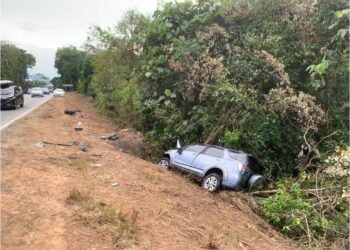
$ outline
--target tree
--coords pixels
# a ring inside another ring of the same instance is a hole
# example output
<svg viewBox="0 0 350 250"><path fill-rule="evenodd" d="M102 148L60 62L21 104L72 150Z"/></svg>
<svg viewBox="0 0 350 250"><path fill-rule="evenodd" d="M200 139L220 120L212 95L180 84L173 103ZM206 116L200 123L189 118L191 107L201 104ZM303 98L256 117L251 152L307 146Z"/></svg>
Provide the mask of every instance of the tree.
<svg viewBox="0 0 350 250"><path fill-rule="evenodd" d="M19 48L12 44L8 42L1 41L1 79L13 80L17 84L23 86L28 76L27 69L33 67L35 64L35 57L24 50Z"/></svg>
<svg viewBox="0 0 350 250"><path fill-rule="evenodd" d="M61 76L61 80L63 84L73 84L73 88L76 89L80 75L80 71L82 66L84 55L84 53L73 46L72 46L60 48L56 51L55 62L55 67L57 68L58 72Z"/></svg>

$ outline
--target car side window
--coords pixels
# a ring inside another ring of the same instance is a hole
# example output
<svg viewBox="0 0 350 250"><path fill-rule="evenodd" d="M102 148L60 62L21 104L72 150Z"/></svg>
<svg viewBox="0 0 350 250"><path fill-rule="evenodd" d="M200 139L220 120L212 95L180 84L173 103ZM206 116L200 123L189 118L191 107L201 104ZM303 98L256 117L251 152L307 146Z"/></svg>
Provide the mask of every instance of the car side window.
<svg viewBox="0 0 350 250"><path fill-rule="evenodd" d="M185 148L186 152L187 151L198 153L199 153L203 150L205 150L203 149L207 146L201 145L192 145Z"/></svg>
<svg viewBox="0 0 350 250"><path fill-rule="evenodd" d="M209 148L205 150L204 154L207 155L219 158L222 158L224 154L224 150L219 148L211 147L209 147Z"/></svg>

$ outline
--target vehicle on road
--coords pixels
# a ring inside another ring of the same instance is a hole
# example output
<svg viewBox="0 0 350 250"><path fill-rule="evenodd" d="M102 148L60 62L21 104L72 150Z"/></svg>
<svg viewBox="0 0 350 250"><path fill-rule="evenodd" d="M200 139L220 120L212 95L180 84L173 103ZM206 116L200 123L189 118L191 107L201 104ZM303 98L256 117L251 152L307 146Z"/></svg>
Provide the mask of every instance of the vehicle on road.
<svg viewBox="0 0 350 250"><path fill-rule="evenodd" d="M24 105L24 100L23 93L21 87L17 86L16 87L12 81L4 80L0 81L1 93L1 109L8 108L18 109L17 108L18 106L23 107Z"/></svg>
<svg viewBox="0 0 350 250"><path fill-rule="evenodd" d="M240 190L244 189L253 190L259 189L265 186L266 180L262 175L264 168L262 164L253 156L240 150L235 150L218 146L201 144L196 144L185 146L183 146L178 139L176 148L168 151L164 153L163 157L159 160L158 164L166 169L175 168L194 175L198 177L202 180L202 187L211 191L216 191L223 187L225 187Z"/></svg>
<svg viewBox="0 0 350 250"><path fill-rule="evenodd" d="M34 87L33 89L32 87L31 93L31 97L35 97L37 96L41 97L44 97L44 93L42 89L43 88L38 87Z"/></svg>
<svg viewBox="0 0 350 250"><path fill-rule="evenodd" d="M62 89L55 89L53 93L53 96L59 96L63 97L65 94L64 90Z"/></svg>
<svg viewBox="0 0 350 250"><path fill-rule="evenodd" d="M44 94L50 94L50 92L48 88L47 87L43 87L42 89Z"/></svg>

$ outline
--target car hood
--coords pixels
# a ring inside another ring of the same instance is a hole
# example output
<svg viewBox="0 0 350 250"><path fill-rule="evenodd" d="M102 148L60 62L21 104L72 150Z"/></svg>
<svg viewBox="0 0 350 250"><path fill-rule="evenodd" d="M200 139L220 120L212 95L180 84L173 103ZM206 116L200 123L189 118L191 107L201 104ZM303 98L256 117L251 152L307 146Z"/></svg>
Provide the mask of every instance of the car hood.
<svg viewBox="0 0 350 250"><path fill-rule="evenodd" d="M5 100L10 99L14 97L14 93L10 92L4 93L2 90L1 95L1 100Z"/></svg>
<svg viewBox="0 0 350 250"><path fill-rule="evenodd" d="M8 98L14 96L14 88L11 86L7 88L4 88L0 89L1 98L3 99L3 97L7 99Z"/></svg>

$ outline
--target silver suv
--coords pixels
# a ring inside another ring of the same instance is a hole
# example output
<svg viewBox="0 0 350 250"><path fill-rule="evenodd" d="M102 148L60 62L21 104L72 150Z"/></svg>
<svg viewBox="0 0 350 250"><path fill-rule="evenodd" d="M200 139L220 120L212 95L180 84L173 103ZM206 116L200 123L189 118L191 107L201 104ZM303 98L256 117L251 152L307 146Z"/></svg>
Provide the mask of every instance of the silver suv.
<svg viewBox="0 0 350 250"><path fill-rule="evenodd" d="M267 180L262 176L263 168L262 164L253 156L242 151L238 150L234 150L217 146L200 144L195 144L186 146L182 146L178 139L177 144L177 149L168 150L159 161L158 164L167 169L172 168L176 168L202 178L202 187L211 191L217 191L223 186L228 188L253 190L263 187Z"/></svg>

